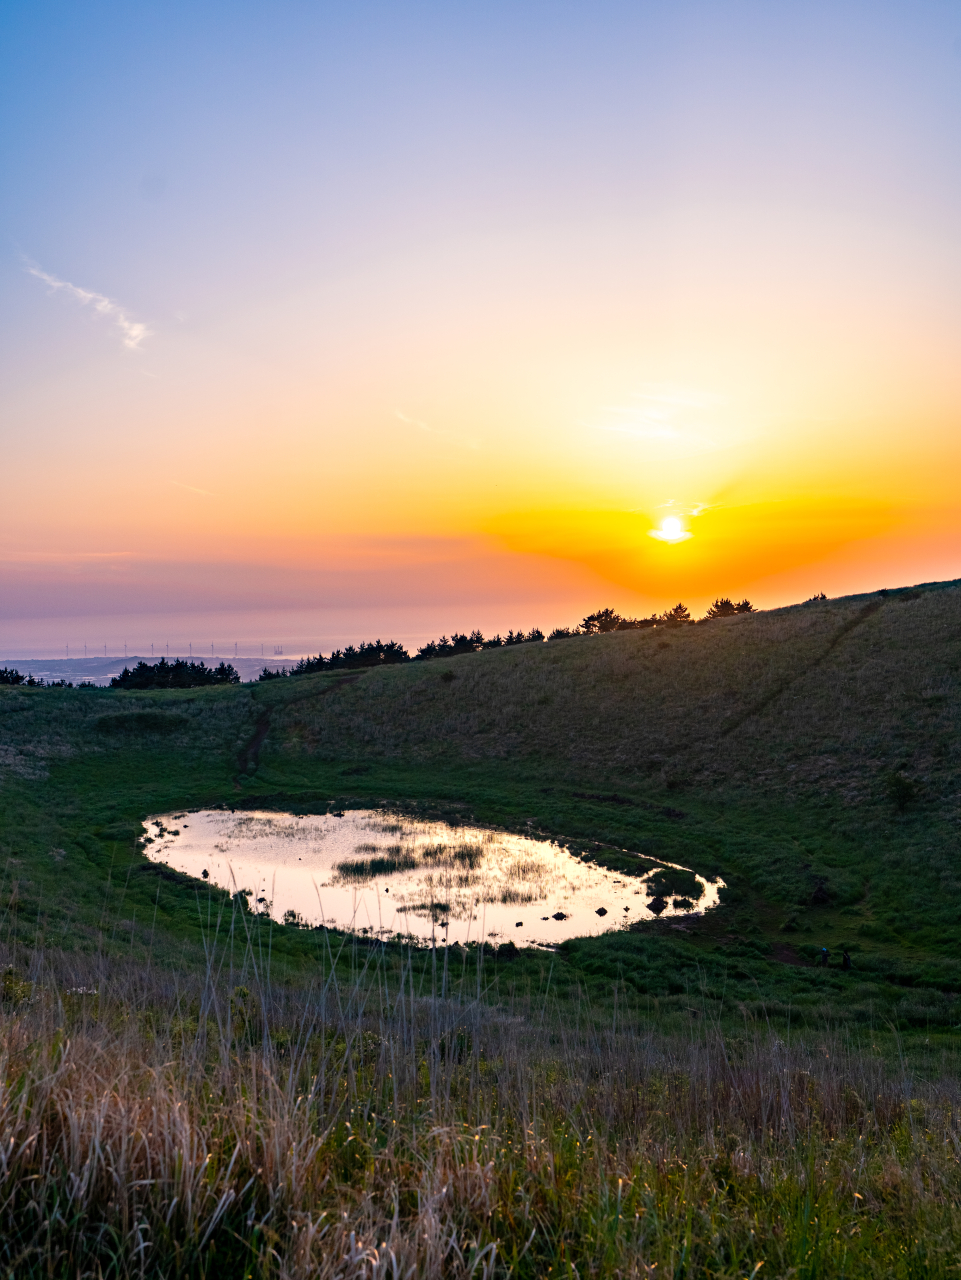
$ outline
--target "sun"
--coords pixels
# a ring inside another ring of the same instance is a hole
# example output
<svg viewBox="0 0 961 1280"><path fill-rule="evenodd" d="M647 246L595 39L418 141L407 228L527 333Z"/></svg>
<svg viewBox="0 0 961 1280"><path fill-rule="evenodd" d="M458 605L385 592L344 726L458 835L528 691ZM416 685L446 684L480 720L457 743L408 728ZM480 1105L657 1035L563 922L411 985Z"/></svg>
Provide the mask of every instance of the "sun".
<svg viewBox="0 0 961 1280"><path fill-rule="evenodd" d="M685 530L681 518L674 516L668 516L662 520L660 528L649 530L649 535L663 542L674 543L685 541L694 535Z"/></svg>

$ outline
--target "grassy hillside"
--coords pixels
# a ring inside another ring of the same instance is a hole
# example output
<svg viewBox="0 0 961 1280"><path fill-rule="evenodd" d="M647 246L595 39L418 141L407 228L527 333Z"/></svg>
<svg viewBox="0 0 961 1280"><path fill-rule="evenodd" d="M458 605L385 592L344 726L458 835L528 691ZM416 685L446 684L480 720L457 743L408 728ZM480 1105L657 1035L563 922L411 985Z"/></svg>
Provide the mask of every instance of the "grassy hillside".
<svg viewBox="0 0 961 1280"><path fill-rule="evenodd" d="M961 1235L957 1087L961 1006L958 744L961 584L941 584L676 628L580 637L380 670L166 693L0 687L0 1069L0 1263L9 1275L446 1277L592 1275L932 1277L953 1274ZM630 876L646 853L725 877L722 907L684 926L658 921L546 952L437 954L275 925L141 855L137 841L147 814L218 805L313 810L375 803L549 834ZM811 964L822 944L836 955L828 970ZM836 964L842 944L855 958L850 973Z"/></svg>
<svg viewBox="0 0 961 1280"><path fill-rule="evenodd" d="M922 779L927 799L943 802L945 784L961 757L955 734L961 654L961 590L948 588L833 601L719 620L692 627L623 632L465 655L433 664L394 668L342 685L336 698L273 688L279 702L271 707L270 747L288 757L483 761L550 762L572 780L580 776L711 795L758 794L787 801L832 799L855 805L881 797L884 771L903 768Z"/></svg>
<svg viewBox="0 0 961 1280"><path fill-rule="evenodd" d="M139 821L150 811L215 804L325 809L329 804L402 803L558 836L629 873L631 851L666 857L729 881L725 908L681 939L664 925L568 950L615 974L624 970L624 946L667 954L673 942L699 949L697 964L753 946L752 976L790 991L803 977L775 958L804 963L817 947L847 944L861 954L858 967L897 985L939 990L942 1004L915 1017L955 1025L954 992L961 991L961 877L958 858L959 671L961 667L961 586L939 586L810 604L685 627L578 637L348 675L320 675L228 688L157 693L0 688L0 855L19 928L98 947L125 921L128 944L143 943L148 915L152 947L196 945L194 887L159 873L134 852ZM298 956L310 943L293 935L281 944Z"/></svg>

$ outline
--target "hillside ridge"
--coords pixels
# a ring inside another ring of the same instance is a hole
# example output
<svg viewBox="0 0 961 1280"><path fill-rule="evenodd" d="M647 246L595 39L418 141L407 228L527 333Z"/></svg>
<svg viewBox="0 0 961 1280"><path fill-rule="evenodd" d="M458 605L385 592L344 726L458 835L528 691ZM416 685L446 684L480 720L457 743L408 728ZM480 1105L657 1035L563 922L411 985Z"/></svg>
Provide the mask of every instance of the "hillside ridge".
<svg viewBox="0 0 961 1280"><path fill-rule="evenodd" d="M938 956L940 984L961 939L961 581L806 604L693 625L572 637L353 673L320 673L245 685L165 691L0 687L0 851L16 903L68 919L82 901L92 936L117 865L142 917L156 910L158 882L136 845L147 815L221 805L309 811L387 803L543 834L612 859L627 873L636 854L657 856L727 880L734 895L718 928L759 929L773 938L781 929ZM165 926L185 929L178 912L194 910L191 885L161 888L172 895Z"/></svg>
<svg viewBox="0 0 961 1280"><path fill-rule="evenodd" d="M264 751L283 757L435 759L453 753L464 759L549 757L566 772L648 780L667 789L743 786L790 796L810 795L828 786L853 804L868 797L890 771L910 771L934 798L941 795L961 760L953 738L961 703L961 584L952 581L929 590L915 588L795 606L686 627L579 637L372 672L328 698L323 677L316 677L321 700L302 688L258 690L258 702L271 703L271 721Z"/></svg>

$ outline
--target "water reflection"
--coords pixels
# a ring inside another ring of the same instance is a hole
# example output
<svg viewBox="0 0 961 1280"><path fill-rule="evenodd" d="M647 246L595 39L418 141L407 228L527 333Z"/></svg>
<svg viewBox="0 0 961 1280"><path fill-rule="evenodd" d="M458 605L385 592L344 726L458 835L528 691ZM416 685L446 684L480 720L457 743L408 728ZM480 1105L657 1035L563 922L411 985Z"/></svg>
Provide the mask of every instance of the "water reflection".
<svg viewBox="0 0 961 1280"><path fill-rule="evenodd" d="M232 892L246 892L253 910L265 912L281 922L331 926L384 937L401 936L465 943L484 939L542 945L618 929L633 921L701 913L717 905L721 880L713 882L675 865L643 859L650 870L640 877L627 877L583 862L557 843L475 827L456 827L377 810L353 810L346 813L302 816L272 812L206 811L159 816L148 822L147 856Z"/></svg>

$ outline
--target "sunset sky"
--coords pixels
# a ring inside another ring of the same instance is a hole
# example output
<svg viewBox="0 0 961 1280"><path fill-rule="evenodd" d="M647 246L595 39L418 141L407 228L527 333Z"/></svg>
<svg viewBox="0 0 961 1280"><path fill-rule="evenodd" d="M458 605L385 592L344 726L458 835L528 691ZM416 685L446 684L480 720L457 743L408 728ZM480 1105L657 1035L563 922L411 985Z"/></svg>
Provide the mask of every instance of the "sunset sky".
<svg viewBox="0 0 961 1280"><path fill-rule="evenodd" d="M443 630L569 624L601 605L646 614L684 600L695 612L720 593L765 606L961 575L961 11L957 3L524 2L498 3L54 3L18 0L0 9L0 433L0 656L72 644L275 642L306 649L389 635L415 644Z"/></svg>

